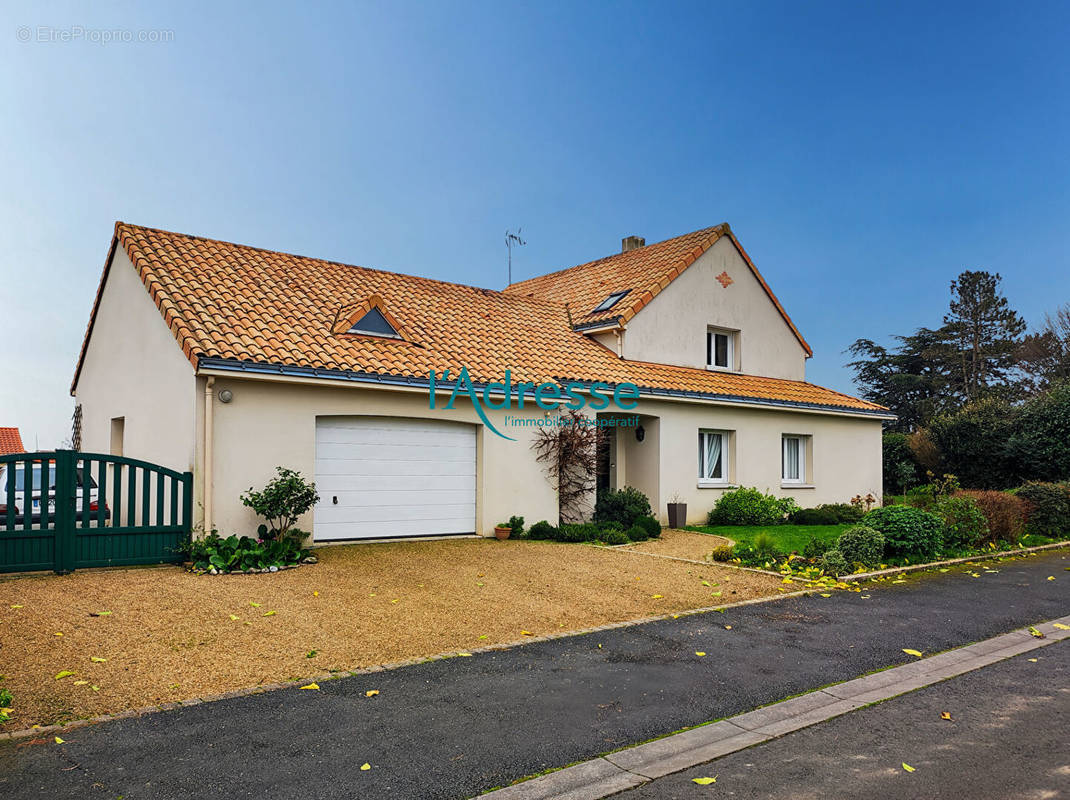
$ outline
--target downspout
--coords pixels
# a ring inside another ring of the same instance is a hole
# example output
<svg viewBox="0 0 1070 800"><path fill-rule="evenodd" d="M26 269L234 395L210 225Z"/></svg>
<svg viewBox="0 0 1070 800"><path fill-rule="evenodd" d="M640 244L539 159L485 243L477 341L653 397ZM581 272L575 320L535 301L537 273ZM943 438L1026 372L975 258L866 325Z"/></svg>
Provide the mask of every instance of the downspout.
<svg viewBox="0 0 1070 800"><path fill-rule="evenodd" d="M619 359L623 357L623 328L615 328L614 333L616 338L617 350L617 355Z"/></svg>
<svg viewBox="0 0 1070 800"><path fill-rule="evenodd" d="M203 456L204 460L203 473L203 490L202 494L204 514L203 528L206 535L213 530L213 410L213 393L215 378L210 376L206 380L205 388L204 425L204 439Z"/></svg>

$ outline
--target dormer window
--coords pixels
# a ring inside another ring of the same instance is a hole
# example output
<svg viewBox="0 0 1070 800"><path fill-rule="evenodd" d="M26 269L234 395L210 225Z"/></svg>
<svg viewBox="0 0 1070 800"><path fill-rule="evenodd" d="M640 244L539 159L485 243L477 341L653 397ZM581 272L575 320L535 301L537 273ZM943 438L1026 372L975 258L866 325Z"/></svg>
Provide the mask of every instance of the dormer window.
<svg viewBox="0 0 1070 800"><path fill-rule="evenodd" d="M719 329L711 328L707 330L707 366L712 369L727 370L736 370L736 346L737 332Z"/></svg>
<svg viewBox="0 0 1070 800"><path fill-rule="evenodd" d="M590 313L594 314L601 313L610 310L618 302L629 293L630 290L623 290L625 291L616 292L611 294Z"/></svg>
<svg viewBox="0 0 1070 800"><path fill-rule="evenodd" d="M399 334L377 307L373 307L345 332L352 334L359 334L391 338L400 338Z"/></svg>

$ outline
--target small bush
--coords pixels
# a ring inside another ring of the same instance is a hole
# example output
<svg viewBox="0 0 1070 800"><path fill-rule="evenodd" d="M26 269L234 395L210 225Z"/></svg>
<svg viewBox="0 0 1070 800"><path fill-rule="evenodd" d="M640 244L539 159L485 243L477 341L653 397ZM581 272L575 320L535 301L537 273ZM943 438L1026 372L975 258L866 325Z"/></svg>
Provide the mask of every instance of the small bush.
<svg viewBox="0 0 1070 800"><path fill-rule="evenodd" d="M1025 533L1063 539L1070 533L1070 493L1066 484L1039 482L1027 482L1017 489L1017 496L1032 503L1033 507L1026 522Z"/></svg>
<svg viewBox="0 0 1070 800"><path fill-rule="evenodd" d="M999 541L1015 543L1024 535L1026 523L1033 504L1023 498L1006 492L991 490L963 490L956 495L970 498L975 502L987 521L987 535L979 544Z"/></svg>
<svg viewBox="0 0 1070 800"><path fill-rule="evenodd" d="M838 576L849 572L849 565L844 556L839 550L834 548L827 551L823 554L819 563L820 568L825 574L833 576Z"/></svg>
<svg viewBox="0 0 1070 800"><path fill-rule="evenodd" d="M912 507L927 510L932 509L935 504L936 499L932 485L921 485L908 490L905 496L905 503Z"/></svg>
<svg viewBox="0 0 1070 800"><path fill-rule="evenodd" d="M812 536L803 549L803 556L808 559L813 560L817 560L827 551L834 548L833 543Z"/></svg>
<svg viewBox="0 0 1070 800"><path fill-rule="evenodd" d="M989 538L988 524L985 516L975 501L971 497L959 495L941 498L934 507L934 513L942 519L944 524L944 542L946 546L961 549L974 548Z"/></svg>
<svg viewBox="0 0 1070 800"><path fill-rule="evenodd" d="M885 537L877 530L864 526L856 526L847 530L838 538L836 547L848 564L861 564L867 567L877 566L881 562L885 546Z"/></svg>
<svg viewBox="0 0 1070 800"><path fill-rule="evenodd" d="M261 532L261 539L284 537L300 516L312 509L319 499L314 483L305 481L299 472L278 466L276 477L270 480L262 491L255 491L251 488L240 496L241 502L260 516L266 519L268 523Z"/></svg>
<svg viewBox="0 0 1070 800"><path fill-rule="evenodd" d="M631 540L626 532L614 529L611 529L603 533L602 539L606 544L613 545L619 545L628 544Z"/></svg>
<svg viewBox="0 0 1070 800"><path fill-rule="evenodd" d="M574 524L562 524L559 529L559 541L576 543L577 542L585 542L599 540L602 536L603 530L600 526L593 523L578 523Z"/></svg>
<svg viewBox="0 0 1070 800"><path fill-rule="evenodd" d="M799 525L833 525L838 524L839 520L835 512L820 508L807 508L794 512L789 519L792 524Z"/></svg>
<svg viewBox="0 0 1070 800"><path fill-rule="evenodd" d="M645 516L636 519L636 525L644 529L649 538L659 538L661 535L661 525L653 516Z"/></svg>
<svg viewBox="0 0 1070 800"><path fill-rule="evenodd" d="M830 513L836 517L836 524L852 524L858 522L861 518L865 511L861 504L856 505L849 503L838 503L834 504L824 504L817 506L818 510Z"/></svg>
<svg viewBox="0 0 1070 800"><path fill-rule="evenodd" d="M799 511L793 498L778 498L772 495L768 495L755 488L739 488L723 493L709 514L708 521L710 525L768 525L781 524L788 515Z"/></svg>
<svg viewBox="0 0 1070 800"><path fill-rule="evenodd" d="M631 541L636 542L646 541L650 538L646 529L637 524L633 526L626 531L626 535Z"/></svg>
<svg viewBox="0 0 1070 800"><path fill-rule="evenodd" d="M617 522L626 529L634 525L639 518L653 515L649 500L645 494L632 487L626 487L620 490L604 489L599 491L597 495L593 518L595 523L610 522Z"/></svg>
<svg viewBox="0 0 1070 800"><path fill-rule="evenodd" d="M528 539L539 540L550 540L558 538L558 530L546 520L542 520L533 524L528 531L526 535Z"/></svg>
<svg viewBox="0 0 1070 800"><path fill-rule="evenodd" d="M524 532L524 517L515 515L511 516L507 524L511 531L511 538L520 538Z"/></svg>
<svg viewBox="0 0 1070 800"><path fill-rule="evenodd" d="M779 549L775 538L770 534L764 531L757 534L751 543L751 550L757 557L766 560L774 559L778 556L783 555Z"/></svg>
<svg viewBox="0 0 1070 800"><path fill-rule="evenodd" d="M943 528L942 520L935 515L923 510L907 506L894 505L875 509L865 514L862 519L862 524L880 531L885 537L885 552L892 557L928 558L936 554L942 544Z"/></svg>
<svg viewBox="0 0 1070 800"><path fill-rule="evenodd" d="M730 544L717 546L711 553L711 559L715 561L726 562L733 558L734 545Z"/></svg>
<svg viewBox="0 0 1070 800"><path fill-rule="evenodd" d="M257 540L245 536L239 537L232 535L224 539L214 531L207 536L184 543L183 550L193 563L193 569L201 571L237 572L298 564L310 551L301 548L300 540L295 534L273 539ZM290 534L300 533L302 538L305 534L292 528Z"/></svg>

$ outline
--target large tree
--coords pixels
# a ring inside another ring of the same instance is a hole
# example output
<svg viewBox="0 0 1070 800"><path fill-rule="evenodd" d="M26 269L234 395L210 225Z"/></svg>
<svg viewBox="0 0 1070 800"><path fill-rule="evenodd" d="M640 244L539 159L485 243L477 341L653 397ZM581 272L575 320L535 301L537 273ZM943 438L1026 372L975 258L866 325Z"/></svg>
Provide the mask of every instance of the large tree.
<svg viewBox="0 0 1070 800"><path fill-rule="evenodd" d="M1016 358L1027 326L1024 320L1009 304L999 287L1001 276L997 273L966 270L950 284L952 298L941 332L946 340L945 349L937 355L956 367L949 372L952 390L966 402L974 401L994 392L1006 395L1012 387L1008 379L1015 366Z"/></svg>

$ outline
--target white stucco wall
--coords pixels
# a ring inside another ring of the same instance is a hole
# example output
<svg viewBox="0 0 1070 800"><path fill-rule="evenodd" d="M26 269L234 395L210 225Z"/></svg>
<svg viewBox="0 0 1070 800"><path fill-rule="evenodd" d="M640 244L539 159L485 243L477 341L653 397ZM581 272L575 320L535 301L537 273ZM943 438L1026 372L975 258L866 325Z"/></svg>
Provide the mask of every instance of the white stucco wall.
<svg viewBox="0 0 1070 800"><path fill-rule="evenodd" d="M801 507L812 507L823 503L846 502L856 494L882 495L881 421L877 419L753 408L660 401L640 402L639 412L659 416L658 439L660 458L659 497L650 497L664 523L667 517L666 504L675 492L688 504L688 523L700 524L725 489L698 487L698 434L701 429L730 431L729 480L732 484L754 487L779 496L793 496ZM781 442L783 434L809 435L806 488L786 486L781 483ZM629 464L625 475L634 474Z"/></svg>
<svg viewBox="0 0 1070 800"><path fill-rule="evenodd" d="M721 238L628 322L624 338L623 354L626 359L704 368L706 364L706 332L709 326L739 331L737 363L739 371L747 374L798 380L805 380L805 351L730 239ZM726 271L734 282L724 288L715 278Z"/></svg>
<svg viewBox="0 0 1070 800"><path fill-rule="evenodd" d="M75 393L76 402L82 405L82 451L110 453L112 418L124 417L123 455L153 462L182 472L193 468L195 452L195 378L192 364L185 358L125 252L117 248L112 260Z"/></svg>
<svg viewBox="0 0 1070 800"><path fill-rule="evenodd" d="M274 475L276 465L292 468L313 479L315 471L315 435L317 415L362 415L420 417L477 424L477 531L492 536L494 525L516 514L523 516L528 524L544 519L556 524L558 518L557 497L540 465L536 463L530 447L536 429L504 426L504 411L486 411L496 428L517 441L506 440L484 429L469 401L459 397L452 411L442 408L449 396L440 396L437 409L430 409L426 391L388 391L352 385L319 385L308 382L286 383L217 376L214 395L214 524L221 534L254 532L259 522L253 513L239 502L239 495L250 487L260 488ZM512 409L508 414L528 418L543 417L545 413L529 404L525 410ZM300 528L314 533L312 512L298 522ZM223 405L217 398L221 389L231 389L233 401Z"/></svg>

